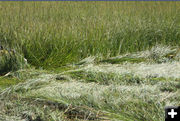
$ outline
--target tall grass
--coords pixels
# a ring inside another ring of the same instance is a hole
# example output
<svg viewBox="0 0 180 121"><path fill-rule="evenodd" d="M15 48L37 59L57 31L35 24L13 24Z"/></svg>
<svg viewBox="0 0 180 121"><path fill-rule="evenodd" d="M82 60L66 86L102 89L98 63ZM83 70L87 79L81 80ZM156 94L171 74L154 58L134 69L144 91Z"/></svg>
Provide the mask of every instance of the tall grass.
<svg viewBox="0 0 180 121"><path fill-rule="evenodd" d="M180 2L0 2L0 42L7 48L13 48L21 53L27 58L28 62L37 67L50 68L58 67L70 63L75 62L92 55L98 55L104 58L118 55L123 53L144 50L150 48L156 44L175 45L180 45L180 15L178 14L180 11Z"/></svg>

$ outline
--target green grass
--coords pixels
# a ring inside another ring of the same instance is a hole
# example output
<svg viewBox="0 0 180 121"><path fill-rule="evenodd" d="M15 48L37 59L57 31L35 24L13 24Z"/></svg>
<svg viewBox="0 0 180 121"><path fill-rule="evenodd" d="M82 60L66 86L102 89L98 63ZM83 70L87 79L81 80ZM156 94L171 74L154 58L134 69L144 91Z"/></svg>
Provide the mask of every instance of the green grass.
<svg viewBox="0 0 180 121"><path fill-rule="evenodd" d="M21 82L23 82L23 80L19 80L18 78L14 78L4 77L0 77L0 88L4 89L5 88L15 85Z"/></svg>
<svg viewBox="0 0 180 121"><path fill-rule="evenodd" d="M144 62L147 60L144 58L138 58L126 57L122 57L124 58L110 59L103 60L100 62L105 62L113 64L117 64L125 62L129 62L136 63Z"/></svg>
<svg viewBox="0 0 180 121"><path fill-rule="evenodd" d="M173 45L180 45L180 40L179 42L180 35L179 22L180 18L179 14L179 2L27 2L1 2L0 21L0 31L1 43L8 48L15 48L27 58L28 62L36 67L51 68L55 68L69 63L76 62L86 57L97 55L106 58L118 55L123 53L139 51L149 49L156 44Z"/></svg>
<svg viewBox="0 0 180 121"><path fill-rule="evenodd" d="M17 71L17 70L25 67L29 67L27 65L27 63L22 56L14 51L2 50L0 50L0 75L3 75L11 71Z"/></svg>
<svg viewBox="0 0 180 121"><path fill-rule="evenodd" d="M74 72L70 72L70 76L73 78L78 79L76 80L84 79L81 81L90 82L88 83L93 82L95 82L99 84L109 85L110 84L126 84L128 85L133 84L137 84L142 83L146 80L133 75L133 74L118 75L113 73L108 73L96 72L76 71Z"/></svg>
<svg viewBox="0 0 180 121"><path fill-rule="evenodd" d="M180 17L178 13L180 12L180 2L130 2L0 2L0 43L4 48L0 53L0 76L0 94L0 120L6 121L13 120L30 120L55 121L59 120L72 121L94 120L131 121L160 121L164 120L164 106L180 105L180 70Z"/></svg>

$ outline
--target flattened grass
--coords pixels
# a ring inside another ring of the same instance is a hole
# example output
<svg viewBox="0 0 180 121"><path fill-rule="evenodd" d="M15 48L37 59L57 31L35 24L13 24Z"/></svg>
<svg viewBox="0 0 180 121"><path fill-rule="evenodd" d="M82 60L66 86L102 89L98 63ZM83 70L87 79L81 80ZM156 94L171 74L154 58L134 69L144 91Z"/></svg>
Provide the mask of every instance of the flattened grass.
<svg viewBox="0 0 180 121"><path fill-rule="evenodd" d="M154 76L145 78L140 77L131 75L121 75L117 73L92 72L83 66L78 69L62 72L58 73L60 74L48 73L47 71L37 70L23 70L16 72L14 72L10 75L23 79L22 77L27 77L26 82L18 84L14 86L3 91L1 94L0 102L3 103L6 99L10 103L4 103L2 107L8 114L1 113L2 117L7 117L12 120L14 116L21 119L27 119L58 120L115 120L113 121L120 120L131 121L135 120L158 121L163 120L164 116L162 112L164 110L164 106L172 104L176 105L180 102L179 96L180 86L177 79L171 78ZM61 79L57 81L57 77ZM10 106L15 108L11 109ZM66 75L66 81L64 81ZM69 78L70 75L73 78Z"/></svg>
<svg viewBox="0 0 180 121"><path fill-rule="evenodd" d="M125 62L138 63L147 61L147 59L143 58L139 58L125 57L121 57L123 58L112 59L108 59L100 61L101 62L105 62L113 64L119 64Z"/></svg>

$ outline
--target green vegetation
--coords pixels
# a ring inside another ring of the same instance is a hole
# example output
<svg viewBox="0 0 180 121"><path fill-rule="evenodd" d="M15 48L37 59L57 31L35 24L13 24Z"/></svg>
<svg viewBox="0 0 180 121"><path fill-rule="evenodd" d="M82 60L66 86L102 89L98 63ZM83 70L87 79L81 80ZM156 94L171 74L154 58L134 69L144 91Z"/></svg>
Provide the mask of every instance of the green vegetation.
<svg viewBox="0 0 180 121"><path fill-rule="evenodd" d="M17 79L19 78L14 78L4 77L0 77L0 88L6 88L12 85L18 84L19 83L24 81Z"/></svg>
<svg viewBox="0 0 180 121"><path fill-rule="evenodd" d="M147 61L143 58L138 58L126 57L122 57L124 58L110 59L103 60L100 62L107 62L113 64L118 64L123 62L127 62L138 63Z"/></svg>
<svg viewBox="0 0 180 121"><path fill-rule="evenodd" d="M7 73L11 71L17 71L17 70L22 68L26 66L27 66L27 62L25 61L23 57L14 51L0 50L0 75L6 74Z"/></svg>
<svg viewBox="0 0 180 121"><path fill-rule="evenodd" d="M180 38L180 29L179 22L180 18L179 14L180 2L171 2L80 2L27 2L1 2L0 10L0 34L1 42L5 46L16 49L25 56L29 63L37 67L50 68L55 68L68 63L77 62L86 57L93 56L97 56L105 58L112 57L123 53L139 51L149 49L156 44L173 45L180 45L179 36Z"/></svg>
<svg viewBox="0 0 180 121"><path fill-rule="evenodd" d="M130 2L0 2L0 46L4 47L0 49L0 121L8 121L12 120L19 121L82 121L86 120L105 121L160 121L164 120L164 106L180 105L180 21L180 2Z"/></svg>

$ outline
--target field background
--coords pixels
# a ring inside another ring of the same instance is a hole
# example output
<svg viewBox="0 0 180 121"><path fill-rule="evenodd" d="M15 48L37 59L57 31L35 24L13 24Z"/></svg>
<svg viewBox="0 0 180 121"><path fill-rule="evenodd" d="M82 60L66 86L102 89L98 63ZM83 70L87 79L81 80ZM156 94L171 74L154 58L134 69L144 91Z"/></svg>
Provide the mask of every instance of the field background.
<svg viewBox="0 0 180 121"><path fill-rule="evenodd" d="M180 105L180 16L180 2L134 2L129 2L0 2L0 45L4 46L0 50L0 121L74 121L94 120L109 121L160 121L164 120L164 110L165 106L176 106Z"/></svg>
<svg viewBox="0 0 180 121"><path fill-rule="evenodd" d="M25 57L28 61L28 62L37 67L50 68L54 68L69 63L76 62L86 57L93 55L97 55L104 58L115 56L127 52L133 52L148 49L157 44L158 43L168 45L179 45L180 31L180 15L178 14L180 11L180 2L1 2L0 7L0 34L1 42L5 46L18 49Z"/></svg>

